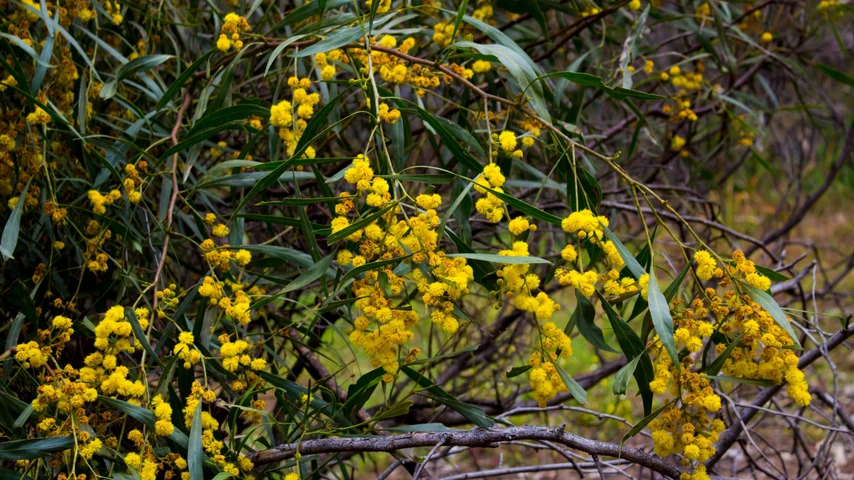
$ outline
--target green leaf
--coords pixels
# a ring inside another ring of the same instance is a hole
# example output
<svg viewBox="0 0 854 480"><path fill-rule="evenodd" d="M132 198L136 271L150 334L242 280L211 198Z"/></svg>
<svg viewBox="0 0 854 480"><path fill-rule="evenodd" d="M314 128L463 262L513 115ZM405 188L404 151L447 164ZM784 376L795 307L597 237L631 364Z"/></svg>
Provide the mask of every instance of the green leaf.
<svg viewBox="0 0 854 480"><path fill-rule="evenodd" d="M343 89L339 94L328 102L325 106L321 108L307 124L293 153L288 160L282 162L277 167L256 183L250 191L240 202L233 212L237 213L240 212L247 202L257 194L263 190L277 183L282 174L298 159L302 156L305 151L321 130L323 125L327 123L327 118L340 101L349 90L349 87Z"/></svg>
<svg viewBox="0 0 854 480"><path fill-rule="evenodd" d="M536 69L530 65L526 58L510 47L498 44L480 44L472 42L464 41L455 43L451 47L466 48L472 48L485 55L490 55L494 57L508 70L518 83L523 92L530 92L532 105L537 114L547 122L551 122L548 105L545 100L541 83L538 82L539 77Z"/></svg>
<svg viewBox="0 0 854 480"><path fill-rule="evenodd" d="M213 112L198 121L182 139L180 143L170 148L159 157L158 164L172 156L204 141L225 130L245 128L244 119L252 115L260 115L265 116L269 114L269 110L255 104L241 104L223 108Z"/></svg>
<svg viewBox="0 0 854 480"><path fill-rule="evenodd" d="M364 34L362 27L358 25L351 27L343 28L321 41L297 52L288 55L293 58L301 58L314 55L321 52L327 52L333 50L360 39Z"/></svg>
<svg viewBox="0 0 854 480"><path fill-rule="evenodd" d="M603 332L595 322L595 308L593 304L576 289L577 308L574 314L579 331L584 338L590 343L599 349L615 353L620 353L605 342Z"/></svg>
<svg viewBox="0 0 854 480"><path fill-rule="evenodd" d="M784 329L792 340L797 351L803 349L788 319L785 314L774 299L767 293L757 288L742 282L743 287L750 297L765 310L770 314L780 327Z"/></svg>
<svg viewBox="0 0 854 480"><path fill-rule="evenodd" d="M446 120L442 121L425 110L417 106L412 106L415 112L421 120L428 124L441 138L444 146L448 148L456 160L477 174L482 173L483 167L460 143L460 139L447 127L451 122ZM462 128L455 124L460 130L462 130Z"/></svg>
<svg viewBox="0 0 854 480"><path fill-rule="evenodd" d="M379 177L387 179L394 179L402 181L409 181L418 183L435 184L446 184L450 183L454 180L455 176L450 174L399 174L395 175L376 175Z"/></svg>
<svg viewBox="0 0 854 480"><path fill-rule="evenodd" d="M308 206L320 203L329 202L337 202L342 198L336 196L334 197L302 198L287 198L275 201L267 201L259 202L256 206Z"/></svg>
<svg viewBox="0 0 854 480"><path fill-rule="evenodd" d="M136 339L140 342L144 350L155 360L162 366L161 360L152 348L145 333L141 327L141 326L133 308L131 307L125 307L125 315L130 322Z"/></svg>
<svg viewBox="0 0 854 480"><path fill-rule="evenodd" d="M228 478L235 477L236 475L232 473L228 472L219 472L214 478L213 476L213 480L224 480Z"/></svg>
<svg viewBox="0 0 854 480"><path fill-rule="evenodd" d="M124 401L104 396L99 396L99 401L126 414L127 415L137 421L153 428L156 421L155 415L149 410L136 405L134 405Z"/></svg>
<svg viewBox="0 0 854 480"><path fill-rule="evenodd" d="M679 354L675 344L674 335L674 326L668 302L662 293L657 282L654 264L650 271L648 289L648 300L650 313L654 327L673 364L678 372L680 364Z"/></svg>
<svg viewBox="0 0 854 480"><path fill-rule="evenodd" d="M768 278L774 282L782 282L786 281L791 278L787 276L769 268L757 265L755 265L756 270L760 273Z"/></svg>
<svg viewBox="0 0 854 480"><path fill-rule="evenodd" d="M6 261L13 258L13 254L17 244L20 231L20 222L23 208L26 203L26 194L28 190L29 180L19 196L17 202L8 219L0 239L0 252Z"/></svg>
<svg viewBox="0 0 854 480"><path fill-rule="evenodd" d="M603 225L603 230L608 239L614 244L624 262L629 270L636 280L646 273L645 269L640 264L637 260L628 250L611 230Z"/></svg>
<svg viewBox="0 0 854 480"><path fill-rule="evenodd" d="M353 418L356 412L360 410L370 399L373 393L380 382L382 377L386 373L381 367L362 375L357 381L349 386L347 392L347 399L342 409L343 413L349 418Z"/></svg>
<svg viewBox="0 0 854 480"><path fill-rule="evenodd" d="M613 385L613 393L616 395L625 395L628 384L629 378L633 376L639 361L643 357L637 356L621 368L616 374Z"/></svg>
<svg viewBox="0 0 854 480"><path fill-rule="evenodd" d="M644 414L650 414L652 403L652 393L648 385L654 378L654 371L652 363L642 341L631 327L624 321L620 317L602 294L597 291L599 298L614 331L619 345L629 361L638 356L642 357L639 363L639 368L635 369L634 373L644 405Z"/></svg>
<svg viewBox="0 0 854 480"><path fill-rule="evenodd" d="M560 377L568 389L573 398L581 404L587 404L587 399L586 392L556 361L554 364Z"/></svg>
<svg viewBox="0 0 854 480"><path fill-rule="evenodd" d="M405 400L383 409L370 419L371 422L378 422L387 419L406 415L414 403L412 400Z"/></svg>
<svg viewBox="0 0 854 480"><path fill-rule="evenodd" d="M30 46L24 43L22 39L16 36L1 32L0 33L0 38L4 38L8 40L24 51L28 55L39 65L45 68L53 68L50 64L41 59L38 53Z"/></svg>
<svg viewBox="0 0 854 480"><path fill-rule="evenodd" d="M154 428L156 418L153 413L147 409L129 403L125 401L99 395L98 399L102 403L118 410L137 421L146 425L150 428ZM183 448L187 448L188 444L188 437L182 432L176 428L168 438Z"/></svg>
<svg viewBox="0 0 854 480"><path fill-rule="evenodd" d="M724 351L709 365L702 371L706 374L713 376L717 375L720 370L724 365L726 361L731 355L733 351L739 344L745 333L741 333L738 337L731 341Z"/></svg>
<svg viewBox="0 0 854 480"><path fill-rule="evenodd" d="M191 480L204 480L204 474L203 470L204 462L204 455L202 443L202 406L203 402L199 401L196 408L192 423L189 437L188 452L187 456L188 468Z"/></svg>
<svg viewBox="0 0 854 480"><path fill-rule="evenodd" d="M270 69L275 60L277 59L284 49L294 42L306 37L308 35L294 35L281 42L271 54L268 59L264 73L265 78L268 74Z"/></svg>
<svg viewBox="0 0 854 480"><path fill-rule="evenodd" d="M496 423L492 419L486 416L484 411L480 408L460 401L430 381L421 374L406 366L400 369L421 387L425 390L436 400L461 414L473 423L478 426L485 429L491 428Z"/></svg>
<svg viewBox="0 0 854 480"><path fill-rule="evenodd" d="M317 2L309 2L300 7L293 10L280 22L273 27L270 31L276 31L286 26L295 24L320 14L324 7ZM350 0L328 0L326 6L326 10L336 9L345 5L351 4Z"/></svg>
<svg viewBox="0 0 854 480"><path fill-rule="evenodd" d="M632 88L632 79L631 72L628 71L628 65L635 60L637 52L637 42L642 32L650 10L651 4L647 4L645 8L638 18L630 36L626 39L624 52L622 52L620 66L623 76L623 88L628 89Z"/></svg>
<svg viewBox="0 0 854 480"><path fill-rule="evenodd" d="M449 254L445 257L454 258L462 258L504 264L545 264L552 265L549 261L538 257L526 256L506 256L495 254L469 253L458 253L454 254Z"/></svg>
<svg viewBox="0 0 854 480"><path fill-rule="evenodd" d="M521 212L527 215L554 225L561 225L562 219L546 212L515 197L505 192L499 192L487 187L482 187L487 191Z"/></svg>
<svg viewBox="0 0 854 480"><path fill-rule="evenodd" d="M566 186L567 198L570 211L574 212L586 209L597 212L602 200L602 194L601 187L594 177L584 168L577 166L574 171L568 158L562 162L567 170L567 181Z"/></svg>
<svg viewBox="0 0 854 480"><path fill-rule="evenodd" d="M191 76L203 65L214 52L219 50L213 49L207 52L197 59L188 67L171 83L169 87L157 103L155 110L160 110L172 100Z"/></svg>
<svg viewBox="0 0 854 480"><path fill-rule="evenodd" d="M832 79L836 81L850 86L854 86L854 78L849 76L844 73L822 64L817 64L816 67L826 75Z"/></svg>
<svg viewBox="0 0 854 480"><path fill-rule="evenodd" d="M567 72L554 72L541 77L541 79L553 77L557 77L566 79L578 85L598 88L603 90L606 94L615 99L621 101L627 98L634 98L640 100L657 100L666 98L660 95L637 91L620 87L608 87L601 78L591 74L576 72Z"/></svg>
<svg viewBox="0 0 854 480"><path fill-rule="evenodd" d="M524 366L519 366L511 368L506 374L506 378L510 379L523 374L534 368L530 365L526 365Z"/></svg>
<svg viewBox="0 0 854 480"><path fill-rule="evenodd" d="M115 79L105 84L100 91L100 97L104 99L108 99L115 95L119 83L124 80L135 74L147 71L165 62L174 57L171 55L166 55L160 54L140 57L126 63L121 66L115 75Z"/></svg>
<svg viewBox="0 0 854 480"><path fill-rule="evenodd" d="M0 444L0 460L14 461L35 459L45 457L49 455L67 450L74 447L74 438L70 436L58 437L20 440L16 441L6 441Z"/></svg>
<svg viewBox="0 0 854 480"><path fill-rule="evenodd" d="M777 384L771 380L760 379L744 378L731 377L727 376L709 375L702 375L702 377L711 380L713 380L734 383L739 383L758 386L767 387L771 387Z"/></svg>
<svg viewBox="0 0 854 480"><path fill-rule="evenodd" d="M329 235L326 242L331 245L348 237L366 227L384 215L397 205L397 202L394 202L371 214L364 217L342 229Z"/></svg>
<svg viewBox="0 0 854 480"><path fill-rule="evenodd" d="M625 441L641 432L644 428L656 418L672 403L676 401L675 399L669 401L653 412L648 414L639 422L634 425L623 437L621 441L621 448Z"/></svg>
<svg viewBox="0 0 854 480"><path fill-rule="evenodd" d="M304 287L310 284L324 275L334 260L336 252L333 252L315 263L290 283L283 289L282 293L293 291Z"/></svg>
<svg viewBox="0 0 854 480"><path fill-rule="evenodd" d="M453 32L451 38L451 42L456 41L457 35L459 31L459 27L466 12L468 4L468 0L462 0L458 9L457 14L455 19Z"/></svg>

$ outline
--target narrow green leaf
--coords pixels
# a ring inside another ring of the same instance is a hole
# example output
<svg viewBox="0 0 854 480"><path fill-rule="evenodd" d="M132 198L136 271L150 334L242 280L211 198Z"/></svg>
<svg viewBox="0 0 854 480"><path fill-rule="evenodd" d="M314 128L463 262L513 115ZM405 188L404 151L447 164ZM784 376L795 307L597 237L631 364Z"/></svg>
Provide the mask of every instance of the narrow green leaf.
<svg viewBox="0 0 854 480"><path fill-rule="evenodd" d="M576 293L577 307L574 316L576 316L576 324L582 336L591 344L602 350L615 353L621 353L605 342L603 332L595 322L595 308L593 304L576 289Z"/></svg>
<svg viewBox="0 0 854 480"><path fill-rule="evenodd" d="M768 278L773 282L782 282L786 281L791 278L787 276L769 268L757 265L755 265L756 270L760 273Z"/></svg>
<svg viewBox="0 0 854 480"><path fill-rule="evenodd" d="M364 34L362 27L359 25L351 27L343 28L321 41L297 52L288 55L293 58L301 58L314 55L321 52L327 52L338 48L355 41L359 40Z"/></svg>
<svg viewBox="0 0 854 480"><path fill-rule="evenodd" d="M140 57L130 61L122 65L117 72L114 79L103 86L100 93L100 98L108 99L115 95L119 83L135 74L147 71L167 61L174 56L159 54Z"/></svg>
<svg viewBox="0 0 854 480"><path fill-rule="evenodd" d="M12 211L3 230L2 237L0 237L0 250L5 260L13 259L13 254L17 244L20 231L20 222L23 208L26 203L26 195L30 182L28 181L19 197L19 199Z"/></svg>
<svg viewBox="0 0 854 480"><path fill-rule="evenodd" d="M412 400L405 400L383 409L370 419L371 422L378 422L383 420L406 415L414 403Z"/></svg>
<svg viewBox="0 0 854 480"><path fill-rule="evenodd" d="M637 355L636 357L620 369L615 376L612 390L615 395L625 395L629 380L630 377L634 375L637 366L639 361L642 357Z"/></svg>
<svg viewBox="0 0 854 480"><path fill-rule="evenodd" d="M191 76L203 65L214 52L219 50L213 49L207 52L198 58L188 67L171 83L169 87L157 103L155 110L160 110L172 100Z"/></svg>
<svg viewBox="0 0 854 480"><path fill-rule="evenodd" d="M635 332L617 313L598 290L597 294L609 320L621 349L629 361L638 356L642 357L638 364L640 368L636 368L634 373L644 405L644 414L650 414L652 403L652 393L648 385L654 378L654 371L652 363L642 341Z"/></svg>
<svg viewBox="0 0 854 480"><path fill-rule="evenodd" d="M333 252L328 255L317 262L310 267L288 285L282 292L290 292L304 287L310 284L324 275L326 271L332 263L335 258L336 252Z"/></svg>
<svg viewBox="0 0 854 480"><path fill-rule="evenodd" d="M458 412L478 426L485 429L491 428L495 423L492 419L485 415L483 409L460 401L436 385L419 373L409 367L405 366L400 369L434 398L439 402Z"/></svg>
<svg viewBox="0 0 854 480"><path fill-rule="evenodd" d="M58 437L20 440L16 441L6 441L0 444L0 460L12 461L27 460L40 458L67 450L74 447L74 438L70 436Z"/></svg>
<svg viewBox="0 0 854 480"><path fill-rule="evenodd" d="M307 206L331 201L336 202L342 198L336 196L334 197L304 198L287 198L275 201L267 201L259 202L256 206Z"/></svg>
<svg viewBox="0 0 854 480"><path fill-rule="evenodd" d="M789 320L777 303L769 294L750 285L742 283L743 288L753 300L769 313L779 326L785 330L792 340L796 349L803 350Z"/></svg>
<svg viewBox="0 0 854 480"><path fill-rule="evenodd" d="M158 364L162 365L161 360L151 346L146 335L141 326L133 308L131 307L125 307L125 315L131 324L135 337L141 344L144 350L153 358L150 359L156 360Z"/></svg>
<svg viewBox="0 0 854 480"><path fill-rule="evenodd" d="M439 432L457 432L461 431L460 429L450 428L440 423L427 423L425 424L409 425L397 427L387 427L383 428L384 431L388 431L404 433L416 433Z"/></svg>
<svg viewBox="0 0 854 480"><path fill-rule="evenodd" d="M379 210L362 218L342 229L329 235L326 242L331 245L348 237L366 227L384 215L397 205L397 202L393 202Z"/></svg>
<svg viewBox="0 0 854 480"><path fill-rule="evenodd" d="M566 72L555 72L540 77L540 79L555 77L564 78L578 85L598 88L603 90L606 94L615 99L621 101L627 98L634 98L640 100L657 100L666 98L660 95L637 91L621 87L608 87L601 78L587 73L564 71Z"/></svg>
<svg viewBox="0 0 854 480"><path fill-rule="evenodd" d="M646 273L645 269L640 264L637 260L628 250L611 230L603 225L603 230L608 239L614 244L627 267L636 280Z"/></svg>
<svg viewBox="0 0 854 480"><path fill-rule="evenodd" d="M650 271L648 289L648 300L650 313L654 327L673 364L678 372L680 364L679 354L675 344L674 335L674 327L669 305L658 285L655 272L654 264Z"/></svg>
<svg viewBox="0 0 854 480"><path fill-rule="evenodd" d="M587 399L586 392L556 361L554 364L560 377L568 389L573 398L582 405L587 404Z"/></svg>
<svg viewBox="0 0 854 480"><path fill-rule="evenodd" d="M191 480L204 480L204 474L203 470L204 462L204 455L202 443L202 406L203 402L199 401L195 410L190 432L187 458L188 464L188 469Z"/></svg>
<svg viewBox="0 0 854 480"><path fill-rule="evenodd" d="M703 371L706 375L716 376L724 365L726 361L731 355L733 351L739 344L745 333L741 333L738 337L731 341L724 351L710 364Z"/></svg>
<svg viewBox="0 0 854 480"><path fill-rule="evenodd" d="M702 375L702 377L710 380L714 380L733 383L739 383L758 386L767 387L771 387L777 384L774 381L770 380L761 379L743 378L725 376L711 375Z"/></svg>
<svg viewBox="0 0 854 480"><path fill-rule="evenodd" d="M537 70L529 64L526 58L510 47L498 44L480 44L472 42L464 41L451 45L460 48L472 48L485 55L490 55L496 58L510 73L519 84L521 90L531 97L531 103L537 114L547 122L551 121L549 110L539 78Z"/></svg>
<svg viewBox="0 0 854 480"><path fill-rule="evenodd" d="M520 366L514 367L510 370L506 372L506 378L510 379L523 374L534 368L530 365L526 365L524 366Z"/></svg>
<svg viewBox="0 0 854 480"><path fill-rule="evenodd" d="M653 412L648 414L639 422L634 425L623 437L621 441L621 448L625 441L641 432L644 428L662 413L671 403L675 402L675 399L669 401Z"/></svg>
<svg viewBox="0 0 854 480"><path fill-rule="evenodd" d="M552 265L549 261L538 257L526 256L506 256L495 254L469 253L458 253L454 254L449 254L445 257L456 258L463 258L503 264L547 264Z"/></svg>
<svg viewBox="0 0 854 480"><path fill-rule="evenodd" d="M844 73L822 64L817 64L816 67L826 75L832 79L845 85L854 86L854 78L849 76Z"/></svg>

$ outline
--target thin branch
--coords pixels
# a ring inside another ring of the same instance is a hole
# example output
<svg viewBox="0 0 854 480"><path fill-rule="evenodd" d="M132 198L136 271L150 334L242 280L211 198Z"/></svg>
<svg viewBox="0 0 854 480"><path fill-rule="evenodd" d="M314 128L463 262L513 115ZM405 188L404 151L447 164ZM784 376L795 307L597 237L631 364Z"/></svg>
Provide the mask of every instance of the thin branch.
<svg viewBox="0 0 854 480"><path fill-rule="evenodd" d="M250 455L249 459L257 466L293 458L297 451L302 455L324 454L348 452L395 452L399 450L420 447L432 447L444 441L444 445L469 447L494 448L503 443L520 440L546 440L591 454L622 458L672 478L678 478L682 469L653 454L634 448L622 448L617 444L593 440L565 432L560 428L532 427L533 426L485 430L474 430L458 432L443 432L413 433L383 437L328 438L303 441L299 443L286 444Z"/></svg>

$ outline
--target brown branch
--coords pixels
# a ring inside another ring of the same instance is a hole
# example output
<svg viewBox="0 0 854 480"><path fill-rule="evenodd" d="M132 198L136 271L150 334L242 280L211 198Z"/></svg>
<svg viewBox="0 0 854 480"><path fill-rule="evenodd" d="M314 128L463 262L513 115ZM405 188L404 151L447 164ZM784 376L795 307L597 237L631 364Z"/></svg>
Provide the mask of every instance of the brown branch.
<svg viewBox="0 0 854 480"><path fill-rule="evenodd" d="M178 153L173 154L171 182L172 180L172 190L166 214L166 221L164 229L165 236L160 258L155 273L152 283L154 287L154 293L151 325L156 317L158 301L157 292L157 285L159 281L164 267L168 252L168 248L170 243L170 232L173 219L173 214L178 194L178 183L177 179L178 165ZM188 89L186 93L182 104L177 113L176 120L170 135L173 146L179 145L177 135L182 123L183 117L190 104L192 99L191 92L192 89Z"/></svg>
<svg viewBox="0 0 854 480"><path fill-rule="evenodd" d="M446 446L464 447L494 448L504 443L522 440L532 440L549 441L591 454L621 458L672 478L678 478L682 472L680 468L651 453L634 448L622 448L617 444L592 440L576 435L564 432L562 427L552 428L527 426L498 429L451 432L414 433L381 437L329 438L303 441L299 443L286 444L250 455L249 459L257 466L293 458L297 451L302 455L354 452L384 452L391 453L400 450L418 447L432 447L441 443Z"/></svg>
<svg viewBox="0 0 854 480"><path fill-rule="evenodd" d="M762 390L755 398L751 407L747 407L736 413L741 419L722 432L716 445L716 452L706 463L707 469L712 469L737 440L744 429L744 425L752 419L761 409L752 407L760 407L770 401L782 388L782 384ZM854 335L854 323L836 333L825 343L803 354L800 358L798 368L803 369L820 358L827 352L838 346L848 338Z"/></svg>

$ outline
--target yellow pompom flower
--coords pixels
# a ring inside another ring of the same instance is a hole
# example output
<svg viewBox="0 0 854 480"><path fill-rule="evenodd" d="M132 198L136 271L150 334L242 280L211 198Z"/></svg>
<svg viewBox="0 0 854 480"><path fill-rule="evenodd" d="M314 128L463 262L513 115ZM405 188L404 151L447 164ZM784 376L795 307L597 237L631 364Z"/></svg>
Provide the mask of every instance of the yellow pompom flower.
<svg viewBox="0 0 854 480"><path fill-rule="evenodd" d="M508 152L512 152L516 149L517 143L516 135L511 131L507 131L505 130L500 133L498 137L498 141L500 146L503 151Z"/></svg>

